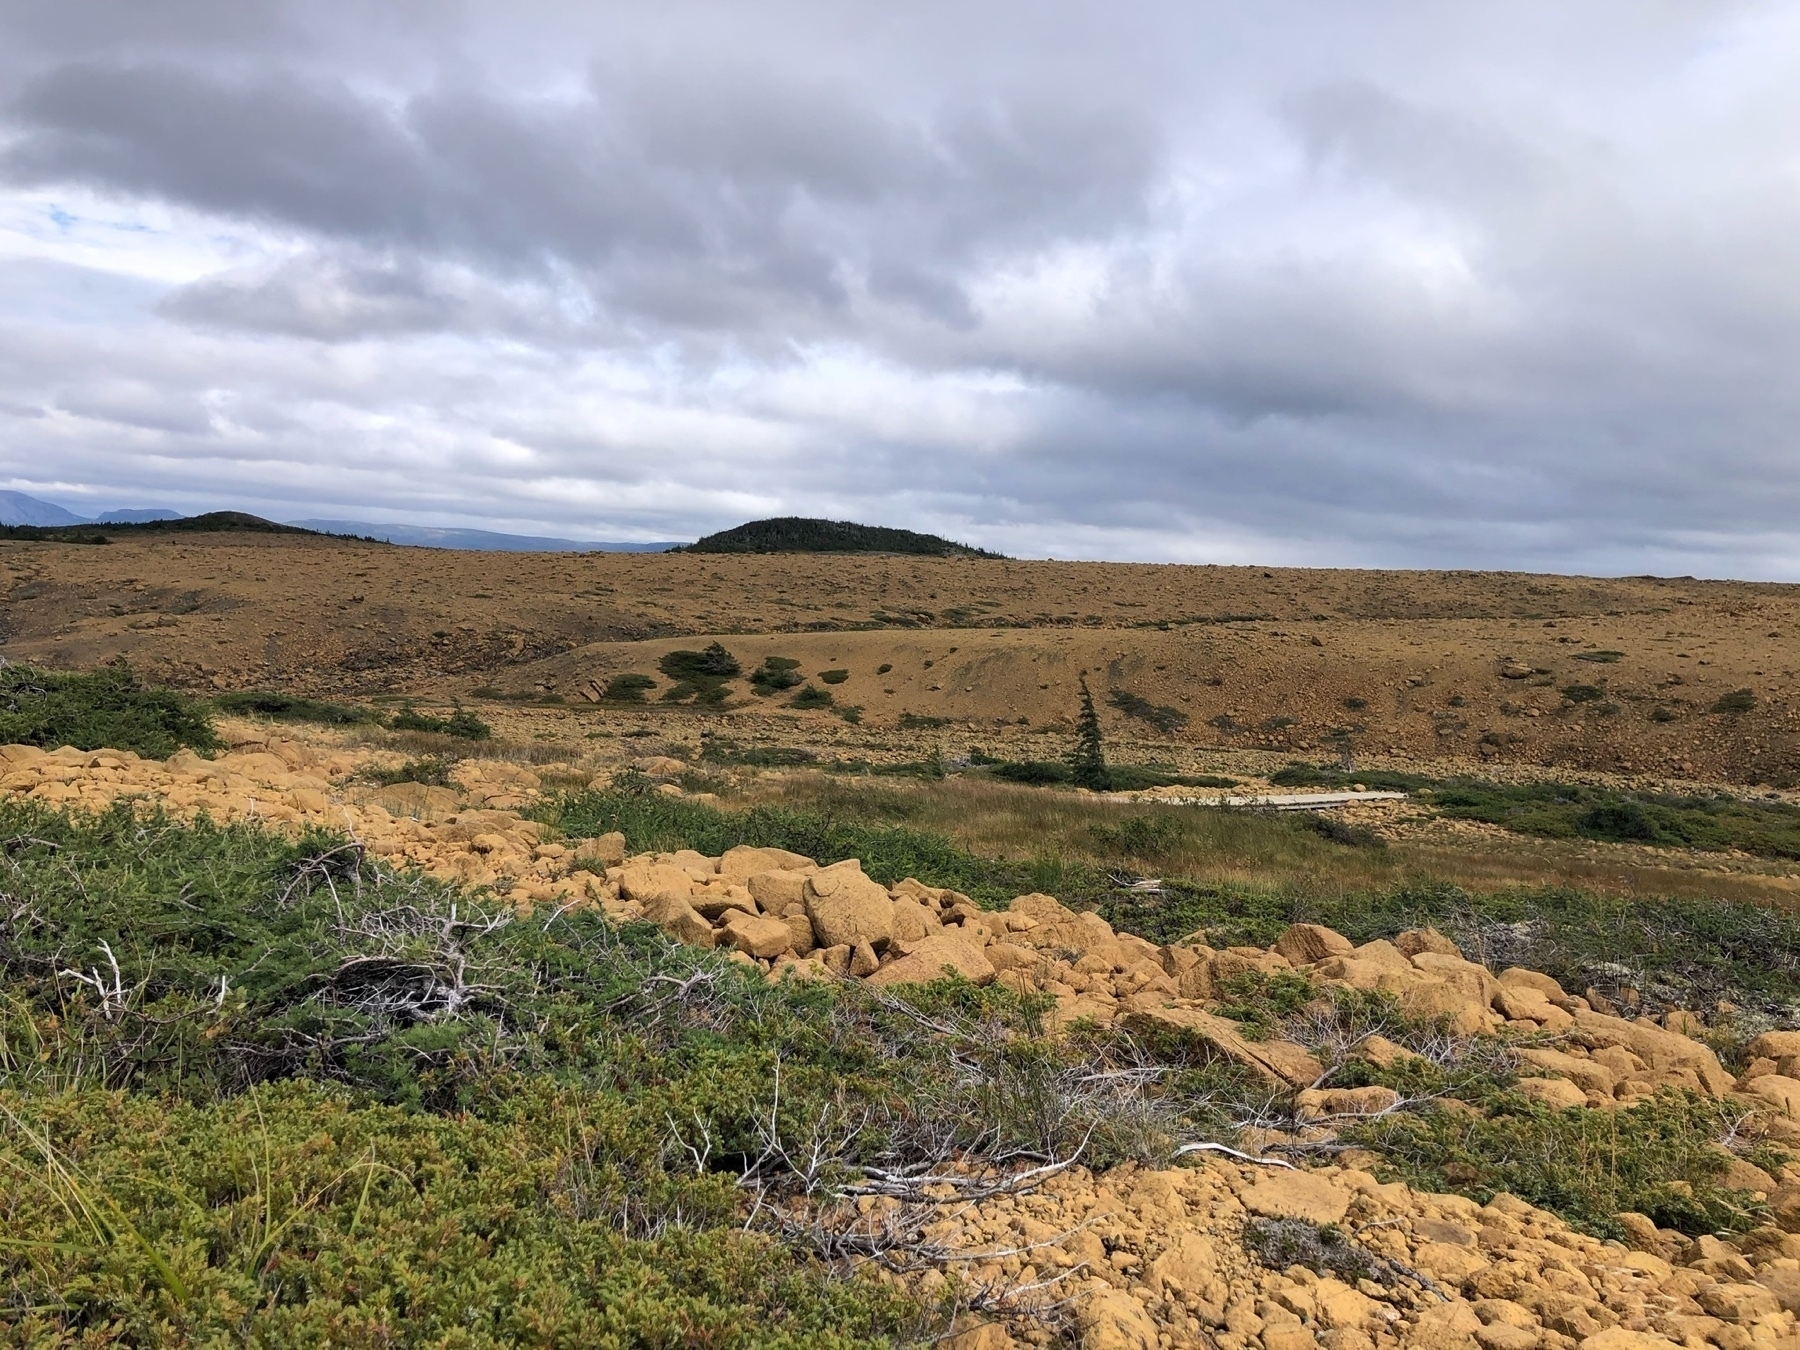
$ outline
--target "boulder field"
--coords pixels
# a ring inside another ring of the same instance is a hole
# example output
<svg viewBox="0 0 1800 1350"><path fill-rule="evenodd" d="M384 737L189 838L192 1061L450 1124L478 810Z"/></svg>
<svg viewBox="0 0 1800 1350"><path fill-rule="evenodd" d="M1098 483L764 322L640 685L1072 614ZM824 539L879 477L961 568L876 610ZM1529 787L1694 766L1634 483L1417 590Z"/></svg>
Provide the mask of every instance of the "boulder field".
<svg viewBox="0 0 1800 1350"><path fill-rule="evenodd" d="M1509 1038L1524 1072L1520 1088L1551 1107L1618 1108L1672 1086L1740 1100L1768 1138L1800 1140L1800 1032L1768 1032L1749 1044L1747 1067L1734 1078L1702 1040L1693 1014L1630 1018L1535 971L1489 969L1428 928L1360 945L1322 926L1295 924L1268 948L1152 943L1041 894L1021 895L999 911L911 879L883 886L851 859L827 865L782 850L739 846L716 858L692 851L628 855L622 835L555 841L518 813L541 793L538 773L506 761L461 760L442 787L364 782L373 755L240 728L231 752L209 761L185 752L158 763L124 752L0 747L0 790L60 806L96 811L121 798L157 802L176 814L346 831L394 865L493 890L518 905L596 905L616 920L653 922L681 942L723 950L772 979L861 979L876 987L925 982L952 970L970 981L1053 995L1053 1026L1084 1020L1183 1035L1293 1095L1299 1118L1317 1128L1396 1106L1391 1089L1320 1087L1326 1069L1303 1044L1257 1037L1219 1012L1225 986L1249 972L1299 974L1319 987L1387 992L1408 1012L1465 1033ZM1413 1350L1651 1350L1655 1347L1800 1350L1800 1167L1773 1177L1740 1160L1731 1184L1763 1195L1777 1223L1728 1242L1661 1231L1642 1215L1621 1215L1632 1245L1595 1240L1508 1194L1481 1205L1460 1196L1421 1193L1348 1165L1303 1169L1203 1153L1178 1169L1063 1170L1032 1190L943 1207L926 1235L955 1256L907 1277L929 1294L953 1279L990 1291L991 1320L967 1322L949 1343L960 1350L1049 1342L1050 1322L1028 1309L1053 1304L1091 1350ZM1361 1263L1322 1275L1299 1259L1280 1270L1246 1247L1248 1226L1283 1220L1346 1234ZM1410 1052L1372 1036L1353 1052L1379 1061ZM874 1223L888 1201L870 1199L859 1208Z"/></svg>

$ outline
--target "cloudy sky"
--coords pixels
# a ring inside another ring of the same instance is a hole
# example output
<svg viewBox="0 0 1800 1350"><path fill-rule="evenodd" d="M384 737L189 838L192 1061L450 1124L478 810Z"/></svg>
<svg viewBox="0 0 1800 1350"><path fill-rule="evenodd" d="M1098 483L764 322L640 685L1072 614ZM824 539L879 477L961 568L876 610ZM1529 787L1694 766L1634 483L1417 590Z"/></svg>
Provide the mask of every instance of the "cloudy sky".
<svg viewBox="0 0 1800 1350"><path fill-rule="evenodd" d="M280 518L335 516L615 539L678 539L767 514L822 515L930 529L1020 555L1800 577L1800 7L1791 0L1257 0L908 0L645 0L0 0L0 484L75 508L233 506Z"/></svg>

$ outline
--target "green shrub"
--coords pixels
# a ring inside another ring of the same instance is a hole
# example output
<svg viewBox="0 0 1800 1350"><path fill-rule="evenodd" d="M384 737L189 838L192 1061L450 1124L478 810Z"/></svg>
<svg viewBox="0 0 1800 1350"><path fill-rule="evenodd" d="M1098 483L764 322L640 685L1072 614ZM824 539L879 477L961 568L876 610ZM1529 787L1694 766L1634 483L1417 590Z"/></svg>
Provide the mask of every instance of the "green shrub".
<svg viewBox="0 0 1800 1350"><path fill-rule="evenodd" d="M1071 770L1067 762L1043 761L1026 761L1022 762L1003 762L991 766L990 771L994 776L1010 782L1038 786L1067 784L1071 779Z"/></svg>
<svg viewBox="0 0 1800 1350"><path fill-rule="evenodd" d="M1379 769L1357 770L1292 762L1268 776L1272 785L1286 787L1312 787L1335 790L1344 789L1360 784L1369 789L1410 792L1433 785L1436 780L1420 775Z"/></svg>
<svg viewBox="0 0 1800 1350"><path fill-rule="evenodd" d="M804 710L828 708L834 704L834 698L830 692L808 684L797 693L788 702L788 706Z"/></svg>
<svg viewBox="0 0 1800 1350"><path fill-rule="evenodd" d="M904 710L898 717L898 725L903 729L913 730L937 728L947 725L951 719L942 717L919 714Z"/></svg>
<svg viewBox="0 0 1800 1350"><path fill-rule="evenodd" d="M648 675L633 672L616 675L609 679L601 696L607 701L627 703L643 703L647 692L655 687L655 680Z"/></svg>
<svg viewBox="0 0 1800 1350"><path fill-rule="evenodd" d="M802 682L802 677L798 674L799 660L777 656L767 656L749 677L752 689L755 694L766 697L798 685Z"/></svg>
<svg viewBox="0 0 1800 1350"><path fill-rule="evenodd" d="M1554 1111L1514 1094L1485 1115L1438 1111L1422 1115L1395 1114L1352 1132L1352 1138L1382 1152L1395 1174L1422 1190L1459 1192L1484 1203L1503 1190L1556 1213L1578 1228L1608 1239L1625 1237L1616 1215L1633 1211L1649 1215L1658 1225L1692 1235L1744 1231L1766 1221L1766 1210L1747 1193L1724 1190L1719 1183L1729 1161L1716 1145L1739 1123L1734 1107L1693 1094L1665 1090L1652 1102L1623 1109Z"/></svg>
<svg viewBox="0 0 1800 1350"><path fill-rule="evenodd" d="M472 740L486 740L492 737L492 727L472 712L457 707L450 717L444 718L418 712L408 703L392 716L386 725L392 730L425 732Z"/></svg>
<svg viewBox="0 0 1800 1350"><path fill-rule="evenodd" d="M407 783L446 787L451 785L450 772L459 761L454 757L427 756L419 759L410 760L392 769L368 769L362 775L370 781L385 786Z"/></svg>
<svg viewBox="0 0 1800 1350"><path fill-rule="evenodd" d="M1572 684L1564 687L1560 691L1565 699L1578 704L1598 701L1604 697L1605 691L1597 686L1582 684Z"/></svg>
<svg viewBox="0 0 1800 1350"><path fill-rule="evenodd" d="M1611 664L1619 662L1624 656L1623 651L1611 650L1594 650L1575 653L1575 659L1587 662Z"/></svg>
<svg viewBox="0 0 1800 1350"><path fill-rule="evenodd" d="M1712 706L1711 712L1721 714L1740 714L1748 712L1754 708L1756 701L1753 691L1747 688L1743 688L1723 694Z"/></svg>
<svg viewBox="0 0 1800 1350"><path fill-rule="evenodd" d="M1089 826L1091 837L1103 848L1114 849L1128 857L1153 860L1163 857L1173 850L1183 835L1181 823L1170 815L1132 815L1115 825L1097 824Z"/></svg>
<svg viewBox="0 0 1800 1350"><path fill-rule="evenodd" d="M691 699L706 705L721 705L727 697L727 681L741 675L741 666L734 656L716 640L701 651L677 650L665 654L657 664L661 672L675 683L661 696L665 702L682 702Z"/></svg>
<svg viewBox="0 0 1800 1350"><path fill-rule="evenodd" d="M12 664L0 666L0 744L28 744L51 750L66 745L85 750L108 748L127 750L149 758L164 759L183 746L200 751L212 750L220 743L201 704L174 690L142 687L128 666L120 662L83 674L50 673Z"/></svg>
<svg viewBox="0 0 1800 1350"><path fill-rule="evenodd" d="M1386 841L1369 827L1351 825L1329 811L1300 811L1291 813L1291 822L1295 827L1331 842L1349 847L1378 850L1386 849Z"/></svg>
<svg viewBox="0 0 1800 1350"><path fill-rule="evenodd" d="M823 683L830 685L838 685L847 681L850 673L847 669L834 669L819 672L818 677Z"/></svg>
<svg viewBox="0 0 1800 1350"><path fill-rule="evenodd" d="M269 691L241 691L222 694L215 697L212 702L220 711L241 715L258 715L277 720L333 725L354 725L380 721L379 714L369 709L338 704Z"/></svg>

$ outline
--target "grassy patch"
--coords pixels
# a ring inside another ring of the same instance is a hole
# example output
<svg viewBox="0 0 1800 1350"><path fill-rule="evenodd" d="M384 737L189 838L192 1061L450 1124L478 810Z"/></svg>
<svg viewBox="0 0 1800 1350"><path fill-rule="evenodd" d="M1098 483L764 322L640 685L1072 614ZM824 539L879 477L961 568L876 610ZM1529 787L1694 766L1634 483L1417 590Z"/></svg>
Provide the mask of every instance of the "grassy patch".
<svg viewBox="0 0 1800 1350"><path fill-rule="evenodd" d="M850 672L846 669L832 669L819 672L818 677L820 681L828 685L837 685L845 683L848 679Z"/></svg>
<svg viewBox="0 0 1800 1350"><path fill-rule="evenodd" d="M1508 784L1468 781L1441 785L1426 797L1442 816L1496 823L1516 832L1548 838L1580 838L1712 851L1739 849L1765 857L1800 858L1800 809L1783 802L1749 801L1727 796L1697 796L1626 792L1613 789L1554 783Z"/></svg>
<svg viewBox="0 0 1800 1350"><path fill-rule="evenodd" d="M107 748L128 750L149 758L164 759L181 747L204 751L216 748L219 742L201 703L177 691L142 687L128 666L117 662L87 673L52 673L15 665L0 666L0 744L23 744L53 749L66 745L86 750Z"/></svg>

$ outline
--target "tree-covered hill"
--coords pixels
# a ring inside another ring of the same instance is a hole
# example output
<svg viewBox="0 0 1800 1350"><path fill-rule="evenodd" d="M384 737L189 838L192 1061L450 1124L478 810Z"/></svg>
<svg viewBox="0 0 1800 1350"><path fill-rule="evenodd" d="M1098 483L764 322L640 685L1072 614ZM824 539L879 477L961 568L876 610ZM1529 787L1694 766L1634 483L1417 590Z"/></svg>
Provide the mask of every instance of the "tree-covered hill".
<svg viewBox="0 0 1800 1350"><path fill-rule="evenodd" d="M786 552L843 553L879 553L950 557L1000 557L993 553L932 535L901 529L802 517L782 517L751 522L704 537L684 550L703 553L763 553Z"/></svg>

